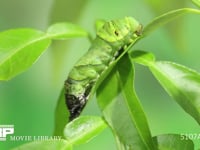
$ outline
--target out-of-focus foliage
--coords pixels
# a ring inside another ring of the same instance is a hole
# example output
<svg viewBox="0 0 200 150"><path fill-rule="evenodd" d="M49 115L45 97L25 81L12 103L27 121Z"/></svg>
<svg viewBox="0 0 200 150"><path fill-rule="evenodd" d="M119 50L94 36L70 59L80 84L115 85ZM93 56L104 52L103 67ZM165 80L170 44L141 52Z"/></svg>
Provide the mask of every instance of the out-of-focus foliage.
<svg viewBox="0 0 200 150"><path fill-rule="evenodd" d="M29 143L22 145L19 147L12 149L13 150L34 150L38 149L45 150L72 150L72 148L70 144L70 143L65 140L59 140L57 141L38 141Z"/></svg>
<svg viewBox="0 0 200 150"><path fill-rule="evenodd" d="M155 14L157 16L164 13L168 12L170 10L179 9L185 7L187 7L188 1L188 0L175 1L173 0L162 1L158 0L144 0ZM184 18L179 18L177 22L176 20L176 26L180 27L178 28L176 28L174 23L169 24L166 28L165 28L168 33L173 40L173 41L177 41L173 44L176 44L177 48L182 51L186 50L185 47L186 46L182 44L185 43L187 39L183 36L182 36L184 28L185 27L181 24L184 24Z"/></svg>
<svg viewBox="0 0 200 150"><path fill-rule="evenodd" d="M88 0L78 0L74 1L70 0L54 0L49 16L49 22L50 24L60 22L78 22L78 21L82 15L86 6L87 6ZM60 65L65 62L66 57L64 56L68 55L69 51L65 50L68 49L70 46L70 42L66 41L54 41L51 48L51 54L53 58L51 61L52 68L52 72L51 73L54 80L58 81L59 75L60 75L62 71L62 67L64 67Z"/></svg>

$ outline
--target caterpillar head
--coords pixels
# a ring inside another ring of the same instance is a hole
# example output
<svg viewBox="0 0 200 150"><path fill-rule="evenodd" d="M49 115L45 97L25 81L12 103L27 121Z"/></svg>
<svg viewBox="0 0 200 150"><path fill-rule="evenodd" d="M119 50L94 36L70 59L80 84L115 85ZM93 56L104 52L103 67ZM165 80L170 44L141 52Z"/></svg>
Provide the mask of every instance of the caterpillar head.
<svg viewBox="0 0 200 150"><path fill-rule="evenodd" d="M97 36L98 36L102 39L106 41L111 43L115 42L119 42L120 41L126 44L130 43L131 42L136 38L141 35L142 29L142 25L137 21L134 18L130 17L125 17L124 19L120 19L107 22L97 31Z"/></svg>

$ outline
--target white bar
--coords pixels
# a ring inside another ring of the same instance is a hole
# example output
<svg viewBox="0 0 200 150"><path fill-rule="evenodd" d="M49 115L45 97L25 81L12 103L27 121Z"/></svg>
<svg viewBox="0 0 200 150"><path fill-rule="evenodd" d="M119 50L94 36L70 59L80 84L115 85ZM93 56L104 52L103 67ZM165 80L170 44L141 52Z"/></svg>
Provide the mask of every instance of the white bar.
<svg viewBox="0 0 200 150"><path fill-rule="evenodd" d="M13 128L15 126L13 125L0 125L0 128Z"/></svg>
<svg viewBox="0 0 200 150"><path fill-rule="evenodd" d="M0 141L6 141L6 138L0 138Z"/></svg>

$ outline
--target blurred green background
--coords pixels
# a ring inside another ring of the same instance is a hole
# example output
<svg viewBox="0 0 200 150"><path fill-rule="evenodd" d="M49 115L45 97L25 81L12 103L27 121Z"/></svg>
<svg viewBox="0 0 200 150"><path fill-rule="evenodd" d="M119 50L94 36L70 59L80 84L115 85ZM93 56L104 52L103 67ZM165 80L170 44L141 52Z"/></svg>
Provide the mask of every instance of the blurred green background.
<svg viewBox="0 0 200 150"><path fill-rule="evenodd" d="M54 126L54 113L59 93L68 74L73 65L87 50L90 44L87 39L82 38L65 41L54 41L52 45L29 70L6 82L0 82L0 124L15 124L15 135L52 135ZM168 11L179 8L186 7L195 7L190 0L170 0L166 1L154 0L125 0L121 1L111 0L75 0L77 1L68 0L0 0L0 31L6 30L12 28L19 28L23 27L39 29L44 31L51 24L57 22L67 21L79 24L95 36L94 23L97 19L107 19L122 18L125 16L133 16L145 26L149 22L155 17ZM154 33L137 43L134 48L153 52L156 56L158 60L166 60L176 62L200 71L200 64L199 60L200 52L199 38L200 32L200 16L191 14L180 18L155 31ZM148 119L152 134L155 135L166 133L191 133L200 134L200 126L176 104L173 99L169 97L154 78L147 68L136 64L136 89L139 97L142 103ZM91 141L86 144L75 147L76 150L86 150L91 149L100 150L104 149L115 150L115 143L111 131L107 129ZM100 115L96 102L92 100L84 111L84 114L96 115ZM6 150L26 142L14 142L8 141L6 142L0 142L0 150ZM195 144L200 147L200 140L194 140Z"/></svg>

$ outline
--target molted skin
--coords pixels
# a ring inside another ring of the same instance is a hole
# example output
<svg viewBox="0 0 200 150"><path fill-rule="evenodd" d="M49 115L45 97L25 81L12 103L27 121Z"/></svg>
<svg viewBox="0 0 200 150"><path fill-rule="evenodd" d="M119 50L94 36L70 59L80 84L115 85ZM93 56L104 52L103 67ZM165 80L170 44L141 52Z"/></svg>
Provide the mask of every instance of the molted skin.
<svg viewBox="0 0 200 150"><path fill-rule="evenodd" d="M140 36L142 28L140 24L134 19L130 17L125 17L127 18L116 20L111 21L105 23L101 29L97 33L97 35L91 46L86 54L80 58L70 72L66 81L65 82L65 88L66 92L65 94L66 102L68 109L70 113L70 121L79 116L85 106L88 99L90 95L92 89L102 73L106 71L109 65L111 65L114 60L123 52L124 48L128 46L133 43L138 36Z"/></svg>

